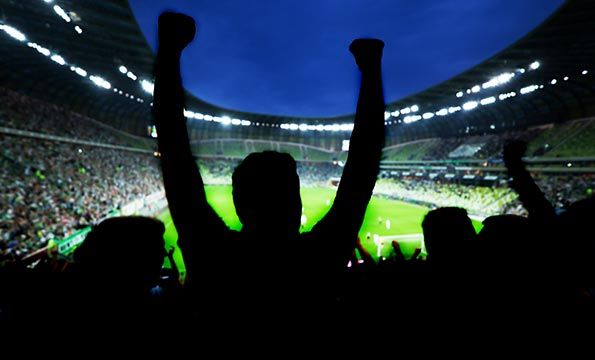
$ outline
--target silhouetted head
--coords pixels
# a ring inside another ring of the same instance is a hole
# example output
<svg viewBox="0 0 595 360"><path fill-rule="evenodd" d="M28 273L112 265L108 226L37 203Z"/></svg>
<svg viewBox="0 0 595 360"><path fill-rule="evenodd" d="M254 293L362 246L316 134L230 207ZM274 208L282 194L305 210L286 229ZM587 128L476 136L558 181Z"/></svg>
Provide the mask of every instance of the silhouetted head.
<svg viewBox="0 0 595 360"><path fill-rule="evenodd" d="M253 153L246 157L235 170L233 174L233 198L237 214L243 225L243 231L259 237L261 240L288 239L295 238L299 233L301 210L300 186L295 161L289 154L267 151L258 153Z"/></svg>
<svg viewBox="0 0 595 360"><path fill-rule="evenodd" d="M114 289L118 291L143 293L157 283L165 256L163 235L165 230L163 223L154 219L143 217L118 217L105 220L93 228L84 241L76 250L74 256L77 268L84 281L90 286L106 287L102 290Z"/></svg>
<svg viewBox="0 0 595 360"><path fill-rule="evenodd" d="M483 222L483 227L478 236L481 241L489 242L494 245L498 244L499 246L504 243L514 240L516 245L520 242L525 242L530 234L529 222L527 218L515 215L498 215L486 218Z"/></svg>
<svg viewBox="0 0 595 360"><path fill-rule="evenodd" d="M514 257L521 261L520 257L525 257L532 249L531 237L532 237L530 225L528 219L520 216L512 215L499 215L486 218L483 222L483 227L478 236L478 257L493 259L495 263L505 264ZM513 244L513 251L511 251L511 244Z"/></svg>
<svg viewBox="0 0 595 360"><path fill-rule="evenodd" d="M437 261L444 263L459 257L476 235L473 225L465 209L453 207L446 207L430 211L425 217L422 223L425 247L428 254L428 260Z"/></svg>

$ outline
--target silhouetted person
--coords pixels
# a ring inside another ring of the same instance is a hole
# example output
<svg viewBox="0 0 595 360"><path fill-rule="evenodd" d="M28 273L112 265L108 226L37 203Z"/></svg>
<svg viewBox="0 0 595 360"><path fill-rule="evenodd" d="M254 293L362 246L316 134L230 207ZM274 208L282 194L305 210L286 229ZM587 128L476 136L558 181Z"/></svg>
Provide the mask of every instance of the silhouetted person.
<svg viewBox="0 0 595 360"><path fill-rule="evenodd" d="M75 251L74 256L75 261L70 271L75 277L75 288L71 289L76 295L80 312L75 315L92 322L112 320L124 323L138 320L137 316L142 316L146 309L150 314L150 289L157 284L165 255L163 235L165 230L163 223L154 219L143 217L118 217L105 220L93 228L84 241Z"/></svg>
<svg viewBox="0 0 595 360"><path fill-rule="evenodd" d="M568 280L572 275L573 259L567 256L561 256L558 250L558 239L569 239L564 233L554 208L537 185L529 172L523 159L527 149L527 143L518 139L505 145L503 152L503 159L510 177L509 185L518 195L520 201L528 212L528 225L529 231L521 244L524 244L522 252L528 255L516 277L527 279L525 293L519 297L519 303L548 302L554 306L570 300L572 290ZM574 239L570 239L568 243L572 243ZM539 297L534 295L539 293Z"/></svg>
<svg viewBox="0 0 595 360"><path fill-rule="evenodd" d="M423 292L419 293L426 298L420 300L431 303L427 308L442 314L453 306L464 307L464 300L469 300L471 278L473 271L470 267L470 255L471 249L476 239L476 234L472 223L465 209L454 207L445 207L429 211L422 223L424 242L427 253L427 260L424 264L428 271Z"/></svg>
<svg viewBox="0 0 595 360"><path fill-rule="evenodd" d="M519 199L529 214L529 218L532 222L541 224L552 223L555 219L555 212L554 208L544 195L535 182L526 168L526 165L523 159L527 149L527 145L525 141L515 140L505 145L503 153L503 159L510 179L509 186L518 193Z"/></svg>
<svg viewBox="0 0 595 360"><path fill-rule="evenodd" d="M526 252L531 250L529 246L530 242L529 239L532 235L529 223L527 219L523 217L515 215L499 215L486 218L483 222L483 226L478 236L479 245L477 249L479 252L478 256L493 258L494 261L508 259L516 257L515 261L523 261L519 259L527 256Z"/></svg>
<svg viewBox="0 0 595 360"><path fill-rule="evenodd" d="M595 201L595 197L591 197L572 204L565 212L560 215L560 229L559 234L565 240L563 246L570 253L569 260L569 266L571 270L570 279L575 288L575 295L580 303L586 303L592 306L595 306Z"/></svg>
<svg viewBox="0 0 595 360"><path fill-rule="evenodd" d="M440 266L447 266L456 265L457 261L465 257L468 250L476 236L475 230L466 210L461 208L451 207L444 207L430 211L425 217L422 224L425 245L427 253L427 260L431 263Z"/></svg>
<svg viewBox="0 0 595 360"><path fill-rule="evenodd" d="M301 201L299 180L294 159L288 154L269 152L251 154L238 166L233 175L233 198L237 214L243 226L240 232L230 230L207 202L203 181L191 152L184 114L184 94L180 74L180 58L183 50L195 37L195 24L193 19L182 14L164 13L159 17L159 45L157 57L154 102L154 112L166 194L173 220L179 235L179 244L182 249L191 283L194 288L208 284L218 287L222 292L220 298L230 291L237 291L241 301L249 297L260 299L269 296L285 296L282 289L308 288L310 276L306 276L301 272L322 273L325 267L329 270L343 268L351 255L377 176L384 136L384 105L381 73L382 41L371 39L356 40L349 46L362 74L360 92L349 154L335 200L327 215L308 233L300 234ZM203 296L218 296L212 290ZM310 259L305 267L304 258ZM221 279L231 280L222 284Z"/></svg>
<svg viewBox="0 0 595 360"><path fill-rule="evenodd" d="M536 279L532 276L535 269L533 268L534 246L530 239L533 233L528 219L520 216L512 215L499 215L486 218L483 222L483 227L478 235L478 240L474 247L471 256L478 279L477 285L484 295L483 299L487 302L509 307L530 299L538 294L533 293L531 282Z"/></svg>

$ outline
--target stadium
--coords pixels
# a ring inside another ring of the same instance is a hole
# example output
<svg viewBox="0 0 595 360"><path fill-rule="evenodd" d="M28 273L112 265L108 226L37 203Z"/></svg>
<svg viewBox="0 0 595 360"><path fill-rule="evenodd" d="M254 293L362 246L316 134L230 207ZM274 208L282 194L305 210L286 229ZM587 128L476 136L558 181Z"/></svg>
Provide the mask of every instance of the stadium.
<svg viewBox="0 0 595 360"><path fill-rule="evenodd" d="M164 190L153 110L155 54L147 42L127 1L27 1L0 1L0 59L0 131L2 178L0 237L0 265L25 264L32 269L57 259L68 262L96 224L113 217L139 215L156 218L164 223L166 248L174 254L164 262L164 272L174 263L180 278L184 279L186 268ZM386 103L384 122L386 136L378 178L359 235L361 246L347 266L355 267L369 256L374 263L390 262L399 257L421 259L426 257L422 221L430 210L445 207L465 208L478 233L485 218L505 214L527 217L530 213L509 183L510 175L502 155L505 144L517 139L528 143L524 160L529 172L558 215L564 213L573 203L592 196L595 180L595 28L595 3L588 1L566 1L553 15L514 44L461 74L410 96ZM209 203L232 230L243 228L234 208L231 173L249 153L268 151L288 153L296 160L302 199L301 233L309 231L331 208L349 152L355 114L326 118L295 117L253 113L224 108L205 101L186 91L185 110L190 146L203 179Z"/></svg>

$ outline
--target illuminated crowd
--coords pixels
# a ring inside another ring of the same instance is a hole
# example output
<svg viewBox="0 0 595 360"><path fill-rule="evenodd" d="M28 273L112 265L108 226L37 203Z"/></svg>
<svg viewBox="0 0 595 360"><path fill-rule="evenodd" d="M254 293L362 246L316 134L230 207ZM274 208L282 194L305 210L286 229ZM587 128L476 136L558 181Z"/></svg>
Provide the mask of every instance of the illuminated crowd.
<svg viewBox="0 0 595 360"><path fill-rule="evenodd" d="M0 206L3 210L0 220L0 257L20 257L33 250L43 247L49 240L62 238L107 216L109 212L117 210L124 204L163 189L157 159L151 154L144 154L20 137L0 135L0 147L2 154L0 161L1 174L0 185L3 190L0 196Z"/></svg>

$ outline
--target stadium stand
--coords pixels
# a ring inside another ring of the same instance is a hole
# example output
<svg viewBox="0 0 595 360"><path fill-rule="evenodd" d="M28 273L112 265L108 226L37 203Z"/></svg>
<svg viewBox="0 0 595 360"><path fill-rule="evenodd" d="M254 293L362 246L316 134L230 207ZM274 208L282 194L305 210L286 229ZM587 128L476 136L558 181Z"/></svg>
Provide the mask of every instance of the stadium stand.
<svg viewBox="0 0 595 360"><path fill-rule="evenodd" d="M2 258L12 256L20 257L47 244L49 240L61 238L81 228L97 222L125 204L143 196L162 190L162 181L159 174L156 158L152 155L50 141L13 136L2 135L0 141L2 152L2 187L1 204L3 209L8 209L2 216L2 240L0 246Z"/></svg>
<svg viewBox="0 0 595 360"><path fill-rule="evenodd" d="M594 17L594 1L568 1L549 20L514 45L462 74L422 92L388 104L385 122L388 138L373 202L390 199L387 212L399 213L391 224L385 214L369 208L370 231L361 233L349 262L331 283L329 301L351 322L355 309L371 309L387 304L414 319L405 324L423 323L425 313L444 311L459 317L458 306L497 309L525 305L523 311L556 305L595 305L593 233L593 190L595 186L595 156ZM77 9L86 34L105 34L89 37L84 47L72 40L73 29L58 18L47 19L43 1L5 2L0 30L0 55L4 66L0 68L0 209L0 271L27 264L21 271L68 273L73 259L60 263L46 251L56 242L109 217L136 211L140 200L164 192L154 140L147 135L152 126L149 90L117 71L124 63L136 72L140 81L151 78L154 57L124 0L80 2ZM189 138L205 184L229 187L232 173L241 160L250 152L272 150L291 154L296 160L302 187L323 190L321 213L327 212L348 152L340 150L354 115L322 119L308 119L249 113L220 108L187 94ZM39 313L78 305L51 283L46 286L53 302L43 303L35 292L16 293L0 280L0 322L7 313L17 319L44 319ZM91 83L72 67L56 65L34 52L51 51L23 40L5 22L21 29L55 51L68 51L68 59L88 61L83 65L114 80L110 86L96 79ZM184 281L174 270L175 285L153 282L149 299L160 301L161 310L184 314L179 318L197 320L202 308L176 298L178 286ZM217 260L217 267L203 270L213 275L227 266L225 254L205 254ZM244 298L259 298L257 290L237 293L231 300L240 309ZM515 75L496 87L486 86L495 74ZM177 248L168 249L168 263L175 268ZM30 18L47 20L46 27L31 26ZM141 253L133 243L125 256L132 258ZM300 255L307 272L310 259L308 251ZM400 233L406 222L415 222L411 232ZM164 225L168 237L176 230L170 223ZM48 81L37 82L34 73L44 74ZM516 139L529 143L527 152L517 144ZM119 242L132 237L118 230ZM226 311L209 310L220 320ZM110 295L108 278L107 286L95 289ZM107 264L98 261L99 277ZM167 328L175 328L176 321L168 318ZM421 205L403 210L408 204L396 200ZM108 255L121 255L108 246Z"/></svg>
<svg viewBox="0 0 595 360"><path fill-rule="evenodd" d="M154 141L126 133L110 127L102 123L57 106L0 87L0 103L4 104L0 110L0 127L16 130L24 130L43 134L61 136L76 140L84 140L107 144L131 147L149 150L155 148Z"/></svg>

